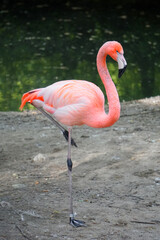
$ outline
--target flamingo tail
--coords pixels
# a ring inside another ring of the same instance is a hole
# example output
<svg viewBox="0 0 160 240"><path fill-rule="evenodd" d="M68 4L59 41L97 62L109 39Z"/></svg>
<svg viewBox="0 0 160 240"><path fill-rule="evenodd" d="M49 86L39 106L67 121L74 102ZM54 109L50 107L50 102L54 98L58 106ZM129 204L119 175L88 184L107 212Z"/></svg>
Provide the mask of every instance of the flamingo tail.
<svg viewBox="0 0 160 240"><path fill-rule="evenodd" d="M26 103L29 102L31 104L33 100L38 99L42 101L44 101L43 96L38 96L38 94L40 90L41 89L34 89L36 90L32 90L26 93L22 96L20 110L22 110Z"/></svg>

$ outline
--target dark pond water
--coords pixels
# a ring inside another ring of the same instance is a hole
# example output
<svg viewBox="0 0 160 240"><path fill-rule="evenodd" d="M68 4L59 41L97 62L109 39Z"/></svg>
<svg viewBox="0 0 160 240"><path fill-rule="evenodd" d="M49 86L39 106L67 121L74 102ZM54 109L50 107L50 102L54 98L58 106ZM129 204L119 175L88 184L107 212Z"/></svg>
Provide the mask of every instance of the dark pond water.
<svg viewBox="0 0 160 240"><path fill-rule="evenodd" d="M99 48L106 40L118 40L123 46L128 67L120 81L117 77L118 72L117 63L108 57L108 68L119 92L120 100L130 100L153 96L160 94L160 49L159 45L160 41L160 13L158 13L158 4L156 1L141 3L141 1L81 1L74 4L69 1L65 2L59 1L28 1L5 1L1 4L0 15L0 111L18 111L22 94L27 91L32 89L46 86L60 80L69 79L83 79L94 82L104 91L103 86L97 72L96 65L96 56Z"/></svg>

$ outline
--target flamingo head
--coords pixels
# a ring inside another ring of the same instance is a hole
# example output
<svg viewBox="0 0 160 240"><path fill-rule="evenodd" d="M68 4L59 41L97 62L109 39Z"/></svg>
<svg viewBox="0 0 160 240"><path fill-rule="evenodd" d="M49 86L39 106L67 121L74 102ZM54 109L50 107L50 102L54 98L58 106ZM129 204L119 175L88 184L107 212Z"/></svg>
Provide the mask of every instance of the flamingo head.
<svg viewBox="0 0 160 240"><path fill-rule="evenodd" d="M109 49L108 53L114 60L118 62L118 67L119 71L118 76L120 78L122 76L126 69L127 65L127 63L124 57L124 52L122 47L120 43L116 41L110 41L109 44Z"/></svg>

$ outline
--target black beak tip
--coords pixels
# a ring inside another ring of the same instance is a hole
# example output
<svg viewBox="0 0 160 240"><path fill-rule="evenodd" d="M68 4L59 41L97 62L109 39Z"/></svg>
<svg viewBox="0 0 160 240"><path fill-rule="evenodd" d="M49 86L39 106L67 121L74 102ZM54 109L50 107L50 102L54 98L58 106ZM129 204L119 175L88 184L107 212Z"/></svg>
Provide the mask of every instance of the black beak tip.
<svg viewBox="0 0 160 240"><path fill-rule="evenodd" d="M127 64L124 68L120 69L119 68L118 78L122 78L121 77L125 71L127 66Z"/></svg>

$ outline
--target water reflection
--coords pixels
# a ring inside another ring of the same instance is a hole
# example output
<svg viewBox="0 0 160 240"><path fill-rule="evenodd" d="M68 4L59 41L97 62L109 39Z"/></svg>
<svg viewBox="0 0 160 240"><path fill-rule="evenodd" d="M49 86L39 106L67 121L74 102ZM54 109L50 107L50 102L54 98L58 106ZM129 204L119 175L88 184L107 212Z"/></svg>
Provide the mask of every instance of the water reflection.
<svg viewBox="0 0 160 240"><path fill-rule="evenodd" d="M125 8L119 5L98 9L93 5L88 7L76 6L72 6L69 1L65 8L55 7L45 1L45 4L28 6L21 2L17 2L17 5L13 7L6 7L0 11L0 76L0 110L6 111L11 110L18 110L21 96L24 92L34 88L43 87L63 79L84 79L94 82L104 90L103 85L99 78L96 67L96 56L99 48L106 40L117 40L121 42L125 51L125 57L128 63L128 67L126 72L122 79L118 81L117 74L118 74L117 65L113 60L108 58L108 66L112 77L118 89L121 100L129 100L152 96L160 94L160 68L159 49L158 45L160 38L159 30L160 16L156 12L156 8L151 11L133 8Z"/></svg>

